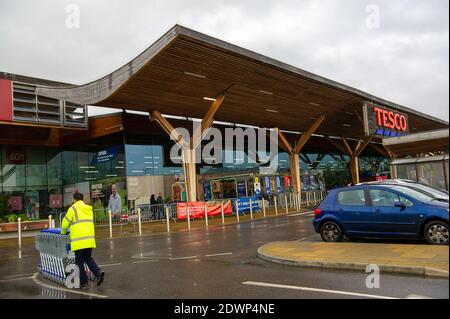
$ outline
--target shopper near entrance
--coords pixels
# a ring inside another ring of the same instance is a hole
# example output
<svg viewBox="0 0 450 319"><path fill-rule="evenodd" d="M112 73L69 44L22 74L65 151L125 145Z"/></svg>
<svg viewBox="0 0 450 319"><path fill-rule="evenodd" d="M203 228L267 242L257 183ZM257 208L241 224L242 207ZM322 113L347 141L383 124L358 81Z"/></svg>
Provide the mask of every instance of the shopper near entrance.
<svg viewBox="0 0 450 319"><path fill-rule="evenodd" d="M109 209L112 213L113 214L120 214L121 212L121 198L117 191L117 187L116 184L112 184L111 189L112 193L109 199L108 206L108 211Z"/></svg>
<svg viewBox="0 0 450 319"><path fill-rule="evenodd" d="M104 281L104 273L98 266L92 256L92 249L96 247L94 222L92 206L88 205L83 202L83 194L78 192L73 195L73 205L68 209L67 213L62 222L61 230L61 234L67 234L70 227L71 250L75 253L75 262L79 269L80 279L80 288L83 289L89 288L88 279L86 274L84 265L86 264L92 273L96 276L97 286L98 286Z"/></svg>

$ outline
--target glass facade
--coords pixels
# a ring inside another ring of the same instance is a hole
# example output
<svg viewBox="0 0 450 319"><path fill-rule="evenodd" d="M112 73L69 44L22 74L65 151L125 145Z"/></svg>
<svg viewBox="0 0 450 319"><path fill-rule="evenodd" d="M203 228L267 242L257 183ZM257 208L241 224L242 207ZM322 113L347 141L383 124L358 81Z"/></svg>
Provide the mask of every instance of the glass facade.
<svg viewBox="0 0 450 319"><path fill-rule="evenodd" d="M64 149L37 147L0 146L0 192L8 195L11 207L14 212L26 213L30 218L45 217L49 214L56 214L70 206L73 193L77 191L83 193L86 201L93 205L94 209L106 209L114 187L121 198L121 208L142 204L151 204L151 195L160 196L166 201L186 200L183 168L181 164L174 164L170 159L170 141L149 135L144 142L133 137L126 137L123 144L113 145L97 142ZM197 165L197 187L200 200L231 198L289 192L293 190L288 153L280 152L278 156L278 168L271 174L262 174L260 168L267 165L251 159L247 153L234 150L223 150L220 155L223 163L215 164L202 163ZM301 188L303 191L328 189L348 184L351 179L348 167L350 157L341 155L309 153L302 153L300 157ZM387 160L381 157L362 158L360 162L360 171L362 175L371 175L387 171ZM233 159L228 164L224 159Z"/></svg>
<svg viewBox="0 0 450 319"><path fill-rule="evenodd" d="M96 206L104 206L104 195L90 198L95 193L94 186L102 188L105 193L109 184L114 182L122 184L124 191L126 190L125 179L123 147L119 146L116 152L104 161L98 162L99 156L98 152L63 150L55 148L0 146L0 192L9 196L10 207L14 213L26 213L29 218L45 217L50 214L56 215L71 204L71 197L74 191L82 192L87 200Z"/></svg>

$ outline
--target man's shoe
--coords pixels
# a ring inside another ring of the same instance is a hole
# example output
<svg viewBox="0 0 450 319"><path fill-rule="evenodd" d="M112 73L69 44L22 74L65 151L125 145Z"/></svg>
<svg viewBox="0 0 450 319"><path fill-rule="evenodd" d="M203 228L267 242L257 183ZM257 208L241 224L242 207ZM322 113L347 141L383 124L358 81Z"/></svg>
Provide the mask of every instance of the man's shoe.
<svg viewBox="0 0 450 319"><path fill-rule="evenodd" d="M81 284L80 287L81 290L85 290L89 289L89 284L87 283L83 284Z"/></svg>
<svg viewBox="0 0 450 319"><path fill-rule="evenodd" d="M98 277L97 278L97 286L99 286L103 283L104 279L104 271L101 271Z"/></svg>

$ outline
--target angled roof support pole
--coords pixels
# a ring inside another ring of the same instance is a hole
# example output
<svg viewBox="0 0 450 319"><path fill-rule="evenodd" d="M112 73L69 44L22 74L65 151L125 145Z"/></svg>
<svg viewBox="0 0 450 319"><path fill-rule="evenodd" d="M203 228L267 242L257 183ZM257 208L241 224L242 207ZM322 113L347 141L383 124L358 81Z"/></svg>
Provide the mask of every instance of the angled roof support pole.
<svg viewBox="0 0 450 319"><path fill-rule="evenodd" d="M276 129L278 134L280 143L282 148L288 152L289 156L290 170L291 176L293 183L294 193L298 194L301 190L300 169L300 160L299 156L304 146L322 123L325 119L325 115L321 115L302 135L299 139L294 147L292 147L291 143L287 140L283 133L278 129Z"/></svg>
<svg viewBox="0 0 450 319"><path fill-rule="evenodd" d="M296 144L294 151L297 154L299 154L304 146L310 138L316 131L323 122L325 119L325 115L321 115L308 129L308 130L303 133Z"/></svg>
<svg viewBox="0 0 450 319"><path fill-rule="evenodd" d="M182 158L182 163L184 171L186 187L187 200L190 202L197 201L197 187L196 176L195 155L195 151L189 147L191 145L191 141L185 141L180 133L157 111L152 111L150 119L155 120L162 128L177 144L181 148ZM172 198L176 199L181 200L181 195L178 199L177 196L173 196L176 194L172 194Z"/></svg>

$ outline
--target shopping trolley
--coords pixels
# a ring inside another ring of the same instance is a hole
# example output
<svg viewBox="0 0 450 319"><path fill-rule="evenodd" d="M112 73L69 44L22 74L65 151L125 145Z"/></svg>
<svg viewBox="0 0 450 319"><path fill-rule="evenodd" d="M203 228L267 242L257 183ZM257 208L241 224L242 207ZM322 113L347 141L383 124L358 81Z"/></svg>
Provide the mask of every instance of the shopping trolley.
<svg viewBox="0 0 450 319"><path fill-rule="evenodd" d="M40 263L37 267L40 274L46 278L64 285L66 285L66 281L67 277L71 272L67 270L69 265L75 265L75 254L70 249L70 237L67 235L61 235L61 228L56 228L52 229L46 229L41 231L36 237L35 246L40 255ZM85 268L86 274L89 280L95 280L95 277L85 263Z"/></svg>

